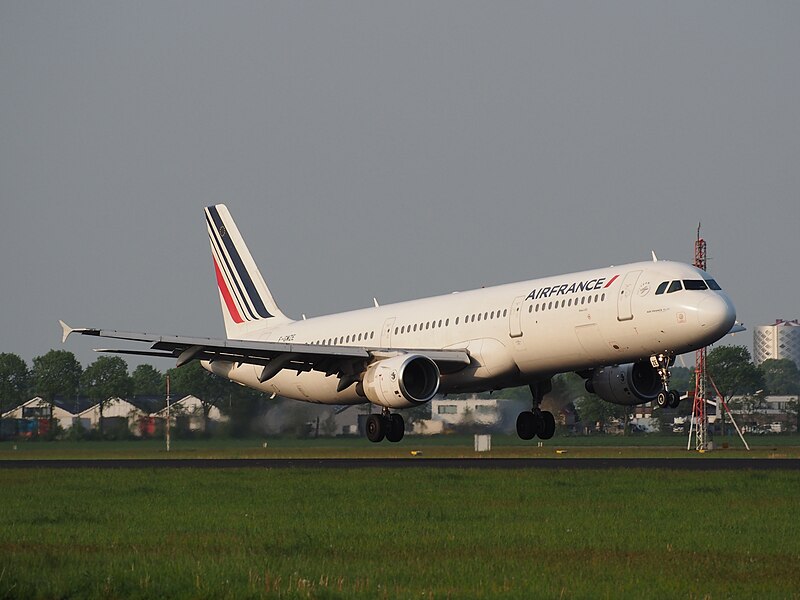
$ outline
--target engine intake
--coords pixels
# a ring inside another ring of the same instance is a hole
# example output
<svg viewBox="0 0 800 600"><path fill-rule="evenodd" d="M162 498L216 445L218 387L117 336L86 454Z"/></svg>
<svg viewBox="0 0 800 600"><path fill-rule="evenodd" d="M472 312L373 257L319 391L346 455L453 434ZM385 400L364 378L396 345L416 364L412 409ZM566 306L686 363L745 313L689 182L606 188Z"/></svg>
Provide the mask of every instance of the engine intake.
<svg viewBox="0 0 800 600"><path fill-rule="evenodd" d="M608 402L623 405L634 405L641 404L655 400L662 387L660 378L656 370L647 362L638 362L636 363L605 367L593 370L592 374L586 381L586 389Z"/></svg>
<svg viewBox="0 0 800 600"><path fill-rule="evenodd" d="M440 375L438 367L430 358L420 355L401 355L380 360L369 365L365 372L362 385L364 394L372 403L389 408L407 408L420 405L431 400L439 389Z"/></svg>

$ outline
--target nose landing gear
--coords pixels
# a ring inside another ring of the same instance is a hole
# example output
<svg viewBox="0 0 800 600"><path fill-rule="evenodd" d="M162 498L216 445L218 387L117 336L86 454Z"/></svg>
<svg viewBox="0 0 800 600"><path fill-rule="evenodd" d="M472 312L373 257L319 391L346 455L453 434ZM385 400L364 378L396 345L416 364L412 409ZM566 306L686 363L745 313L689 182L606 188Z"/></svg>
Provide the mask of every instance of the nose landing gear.
<svg viewBox="0 0 800 600"><path fill-rule="evenodd" d="M658 374L662 383L662 390L657 394L656 401L657 405L661 408L668 407L673 408L677 408L681 400L679 392L673 390L669 390L669 382L671 374L669 368L674 362L674 355L665 353L656 355L650 357L651 364Z"/></svg>

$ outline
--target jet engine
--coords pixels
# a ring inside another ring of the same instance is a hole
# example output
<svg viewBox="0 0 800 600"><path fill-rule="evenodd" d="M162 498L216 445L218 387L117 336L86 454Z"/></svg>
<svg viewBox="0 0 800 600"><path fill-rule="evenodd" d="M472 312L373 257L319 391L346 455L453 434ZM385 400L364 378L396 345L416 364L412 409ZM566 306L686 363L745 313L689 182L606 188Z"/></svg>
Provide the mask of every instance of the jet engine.
<svg viewBox="0 0 800 600"><path fill-rule="evenodd" d="M420 355L400 355L380 360L369 365L365 372L361 386L365 396L374 404L389 408L407 408L423 404L433 398L439 388L440 374L438 367L430 358Z"/></svg>
<svg viewBox="0 0 800 600"><path fill-rule="evenodd" d="M607 402L623 405L636 405L655 400L662 387L661 380L656 370L647 362L638 362L636 363L605 367L594 369L585 384L587 391L595 394Z"/></svg>

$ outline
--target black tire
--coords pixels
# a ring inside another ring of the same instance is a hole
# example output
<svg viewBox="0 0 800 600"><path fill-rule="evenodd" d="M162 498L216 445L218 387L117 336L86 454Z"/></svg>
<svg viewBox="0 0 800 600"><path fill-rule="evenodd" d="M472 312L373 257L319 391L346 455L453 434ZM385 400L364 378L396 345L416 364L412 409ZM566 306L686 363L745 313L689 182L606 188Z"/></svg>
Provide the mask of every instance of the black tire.
<svg viewBox="0 0 800 600"><path fill-rule="evenodd" d="M555 432L556 426L555 419L552 413L548 411L543 411L541 414L542 426L538 434L540 439L544 440L551 439Z"/></svg>
<svg viewBox="0 0 800 600"><path fill-rule="evenodd" d="M516 426L518 435L522 440L531 440L536 434L537 429L536 424L536 420L533 412L529 411L526 411L519 414L517 419Z"/></svg>
<svg viewBox="0 0 800 600"><path fill-rule="evenodd" d="M399 414L391 414L387 422L386 439L391 442L398 442L402 440L404 436L405 425L403 417Z"/></svg>
<svg viewBox="0 0 800 600"><path fill-rule="evenodd" d="M379 442L383 440L385 436L387 428L385 419L380 414L372 414L367 417L365 426L367 438L372 442Z"/></svg>
<svg viewBox="0 0 800 600"><path fill-rule="evenodd" d="M675 390L671 390L668 394L669 397L668 404L670 408L676 408L680 405L681 400L679 392Z"/></svg>
<svg viewBox="0 0 800 600"><path fill-rule="evenodd" d="M664 389L658 393L656 400L658 407L663 408L667 406L669 401L668 394Z"/></svg>

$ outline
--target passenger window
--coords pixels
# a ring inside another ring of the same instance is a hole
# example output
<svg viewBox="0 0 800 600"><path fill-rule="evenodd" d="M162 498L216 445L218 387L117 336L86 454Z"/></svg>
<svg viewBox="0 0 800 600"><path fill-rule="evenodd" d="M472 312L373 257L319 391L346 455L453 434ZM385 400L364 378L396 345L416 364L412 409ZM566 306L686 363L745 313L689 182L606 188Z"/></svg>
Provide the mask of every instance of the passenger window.
<svg viewBox="0 0 800 600"><path fill-rule="evenodd" d="M605 301L606 294L604 293L603 293L600 298L600 302Z"/></svg>
<svg viewBox="0 0 800 600"><path fill-rule="evenodd" d="M504 309L503 312L503 317L507 316L507 309Z"/></svg>
<svg viewBox="0 0 800 600"><path fill-rule="evenodd" d="M445 320L445 327L449 326L449 318Z"/></svg>
<svg viewBox="0 0 800 600"><path fill-rule="evenodd" d="M480 323L481 319L481 315L482 314L478 313L477 318L477 319Z"/></svg>
<svg viewBox="0 0 800 600"><path fill-rule="evenodd" d="M488 312L485 312L484 315L484 320L487 320L488 318Z"/></svg>
<svg viewBox="0 0 800 600"><path fill-rule="evenodd" d="M461 318L457 317L456 317L455 321L455 325L458 325L459 323L459 319Z"/></svg>
<svg viewBox="0 0 800 600"><path fill-rule="evenodd" d="M440 327L441 329L442 325L442 321L441 318L438 322L438 327Z"/></svg>
<svg viewBox="0 0 800 600"><path fill-rule="evenodd" d="M721 287L718 284L714 279L707 279L706 282L710 290L721 291Z"/></svg>
<svg viewBox="0 0 800 600"><path fill-rule="evenodd" d="M673 293L682 289L682 286L681 281L672 281L669 286L667 293Z"/></svg>
<svg viewBox="0 0 800 600"><path fill-rule="evenodd" d="M666 291L667 287L670 283L666 281L659 284L659 285L656 290L655 294L657 295L661 295Z"/></svg>
<svg viewBox="0 0 800 600"><path fill-rule="evenodd" d="M689 290L695 290L697 291L702 290L706 290L707 288L705 281L701 280L683 280L684 289Z"/></svg>

